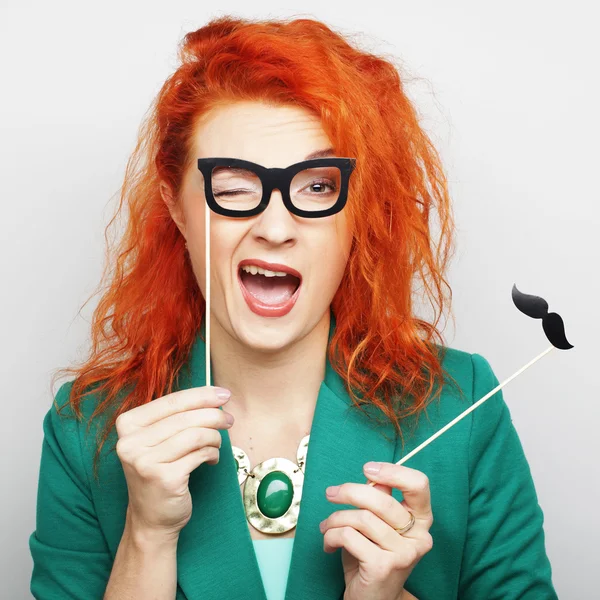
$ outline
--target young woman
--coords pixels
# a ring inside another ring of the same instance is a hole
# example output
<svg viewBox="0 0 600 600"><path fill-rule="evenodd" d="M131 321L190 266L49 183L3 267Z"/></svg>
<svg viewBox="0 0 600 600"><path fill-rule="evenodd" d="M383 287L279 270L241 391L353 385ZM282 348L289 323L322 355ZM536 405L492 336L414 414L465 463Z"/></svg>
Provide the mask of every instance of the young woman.
<svg viewBox="0 0 600 600"><path fill-rule="evenodd" d="M128 224L109 270L111 278L94 316L92 354L81 367L64 370L77 376L61 386L46 417L39 483L37 526L29 541L34 563L31 590L36 598L250 599L255 600L545 599L556 598L544 545L543 520L527 461L500 392L403 466L394 463L498 384L484 357L444 346L437 325L447 301L445 273L453 242L453 224L446 182L436 151L421 128L393 63L358 49L322 23L313 20L253 21L223 17L184 37L180 68L164 83L127 170L121 201L128 202ZM205 215L207 203L211 211L211 382L206 382ZM437 314L432 324L416 316L411 298L413 279L421 279ZM429 219L435 209L441 226L438 240L430 236Z"/></svg>

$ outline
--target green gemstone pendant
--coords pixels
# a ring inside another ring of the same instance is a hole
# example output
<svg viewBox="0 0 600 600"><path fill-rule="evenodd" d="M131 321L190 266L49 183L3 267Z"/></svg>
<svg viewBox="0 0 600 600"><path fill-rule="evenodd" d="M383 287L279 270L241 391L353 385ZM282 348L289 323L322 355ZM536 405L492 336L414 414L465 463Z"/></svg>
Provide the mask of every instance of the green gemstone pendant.
<svg viewBox="0 0 600 600"><path fill-rule="evenodd" d="M236 464L238 468L238 480L240 484L244 484L243 499L247 519L255 528L264 533L271 534L281 534L294 528L297 522L304 478L304 468L308 448L309 434L300 441L297 453L298 465L285 458L279 457L267 459L249 471L250 463L246 453L240 448L232 446Z"/></svg>
<svg viewBox="0 0 600 600"><path fill-rule="evenodd" d="M293 498L293 485L291 480L283 471L273 471L263 477L258 487L257 494L257 503L260 510L265 516L272 518L276 518L280 517L286 513L290 506Z"/></svg>

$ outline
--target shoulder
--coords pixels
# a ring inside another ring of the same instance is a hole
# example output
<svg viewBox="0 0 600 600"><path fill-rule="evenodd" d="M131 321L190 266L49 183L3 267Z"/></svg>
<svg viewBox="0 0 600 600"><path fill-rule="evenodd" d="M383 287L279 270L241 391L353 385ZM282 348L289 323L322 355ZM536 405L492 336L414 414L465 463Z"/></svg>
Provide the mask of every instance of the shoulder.
<svg viewBox="0 0 600 600"><path fill-rule="evenodd" d="M67 418L77 418L82 421L88 421L95 417L94 413L106 394L100 392L99 389L103 381L87 386L80 394L79 408L80 416L76 415L71 403L75 380L69 380L60 385L54 396L52 409L61 416Z"/></svg>
<svg viewBox="0 0 600 600"><path fill-rule="evenodd" d="M489 362L485 357L478 353L472 353L449 346L435 345L441 360L442 368L462 383L461 388L466 393L474 384L476 379L480 380L485 379L490 380L495 378L492 368Z"/></svg>
<svg viewBox="0 0 600 600"><path fill-rule="evenodd" d="M492 435L494 429L500 421L510 421L510 415L502 394L502 390L497 391L477 407L473 408L476 403L498 386L499 381L489 361L482 354L469 352L453 347L436 345L444 376L444 381L438 396L423 409L423 419L420 412L416 418L421 435L431 435L454 420L467 410L472 409L444 435L446 443L476 444L483 443L486 436Z"/></svg>
<svg viewBox="0 0 600 600"><path fill-rule="evenodd" d="M435 345L440 357L440 361L445 374L449 375L454 381L466 399L474 402L480 399L479 393L486 388L492 389L498 384L498 380L488 359L478 353L472 353L448 346ZM445 378L444 391L448 392L450 388L449 382Z"/></svg>
<svg viewBox="0 0 600 600"><path fill-rule="evenodd" d="M53 398L52 403L44 418L43 427L45 444L52 450L54 455L63 457L74 468L89 472L95 454L100 434L108 417L107 412L99 415L93 415L101 400L101 395L94 390L98 385L86 388L79 404L79 411L76 412L71 402L75 379L61 383Z"/></svg>
<svg viewBox="0 0 600 600"><path fill-rule="evenodd" d="M79 415L75 410L72 403L72 391L75 380L71 380L61 384L55 394L51 406L45 416L45 422L58 432L67 437L79 436L80 425L90 424L96 408L99 402L99 395L89 388L85 390L88 395L82 397L79 406Z"/></svg>
<svg viewBox="0 0 600 600"><path fill-rule="evenodd" d="M70 402L70 398L73 381L70 381L62 383L54 396L52 403L44 418L44 432L46 438L51 437L62 445L72 445L79 444L79 422L81 419L76 414Z"/></svg>

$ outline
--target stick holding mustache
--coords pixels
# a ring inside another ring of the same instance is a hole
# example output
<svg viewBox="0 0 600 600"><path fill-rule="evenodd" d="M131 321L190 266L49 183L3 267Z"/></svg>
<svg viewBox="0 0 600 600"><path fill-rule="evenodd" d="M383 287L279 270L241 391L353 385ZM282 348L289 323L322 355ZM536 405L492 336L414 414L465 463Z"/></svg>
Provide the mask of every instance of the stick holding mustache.
<svg viewBox="0 0 600 600"><path fill-rule="evenodd" d="M521 312L533 318L542 319L542 326L547 338L552 343L549 347L492 390L453 420L430 437L395 464L401 465L481 405L507 384L548 353L554 348L569 349L575 347L567 341L563 320L557 313L548 313L548 304L542 297L521 293L514 284L512 290L512 298L515 305ZM375 486L376 482L370 481L368 485Z"/></svg>

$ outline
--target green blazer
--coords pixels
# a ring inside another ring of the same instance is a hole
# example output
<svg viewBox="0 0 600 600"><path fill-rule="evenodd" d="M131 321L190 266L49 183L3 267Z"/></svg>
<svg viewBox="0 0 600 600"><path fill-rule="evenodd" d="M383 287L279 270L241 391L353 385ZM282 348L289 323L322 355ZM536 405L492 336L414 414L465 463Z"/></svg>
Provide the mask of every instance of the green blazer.
<svg viewBox="0 0 600 600"><path fill-rule="evenodd" d="M467 600L556 599L544 542L543 519L528 464L500 391L408 462L407 466L423 471L429 476L434 520L432 528L433 549L419 561L404 587L420 600L462 599ZM353 507L329 503L324 493L327 486L349 482L367 483L362 469L367 460L396 462L499 383L485 358L448 347L443 364L464 391L464 399L445 385L441 396L411 428L407 426L403 451L391 424L376 426L353 406L341 379L327 361L325 378L320 387L310 435L303 490L285 600L340 600L344 594L341 549L325 554L318 523L337 510ZM37 525L29 540L34 565L30 588L34 596L43 600L102 599L124 526L128 497L122 466L115 452L103 453L98 482L92 476L95 430L76 420L62 417L51 407L44 420L44 434L37 503ZM178 600L267 600L245 516L228 431L223 429L220 461L215 465L202 464L189 477L194 510L190 521L181 532L178 547ZM205 385L205 345L199 335L176 384L181 389ZM66 382L57 391L58 404L63 405L72 382ZM90 416L95 401L93 396L84 402L84 415ZM393 489L393 496L402 501L401 491ZM336 326L332 314L330 338Z"/></svg>

